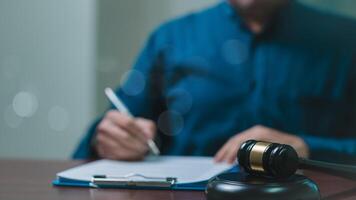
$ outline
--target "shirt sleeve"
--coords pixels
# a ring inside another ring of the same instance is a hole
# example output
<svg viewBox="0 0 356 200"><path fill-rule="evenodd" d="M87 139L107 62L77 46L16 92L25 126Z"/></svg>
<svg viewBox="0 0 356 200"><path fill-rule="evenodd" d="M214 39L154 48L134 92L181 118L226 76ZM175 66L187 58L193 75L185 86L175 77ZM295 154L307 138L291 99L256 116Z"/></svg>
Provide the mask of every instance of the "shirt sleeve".
<svg viewBox="0 0 356 200"><path fill-rule="evenodd" d="M124 81L120 87L115 90L116 93L128 108L133 115L136 116L151 119L155 121L158 117L160 110L164 110L164 100L162 97L162 86L164 54L162 46L162 36L157 29L149 38L144 48L140 54L133 68L124 74ZM72 157L75 159L83 159L96 158L96 153L93 147L93 139L96 133L96 128L102 119L100 116L90 127L86 135L82 139ZM110 107L111 110L114 107Z"/></svg>
<svg viewBox="0 0 356 200"><path fill-rule="evenodd" d="M349 108L348 124L348 128L350 133L348 137L326 137L316 136L305 134L300 135L308 145L310 149L311 154L311 158L321 160L332 162L343 163L356 164L356 75L355 71L356 66L353 64L353 69L351 73L350 79L347 90L349 102L348 108Z"/></svg>
<svg viewBox="0 0 356 200"><path fill-rule="evenodd" d="M331 162L342 163L349 163L356 164L356 138L353 137L340 139L340 138L325 137L306 135L301 136L309 147L311 154L312 159L322 160Z"/></svg>

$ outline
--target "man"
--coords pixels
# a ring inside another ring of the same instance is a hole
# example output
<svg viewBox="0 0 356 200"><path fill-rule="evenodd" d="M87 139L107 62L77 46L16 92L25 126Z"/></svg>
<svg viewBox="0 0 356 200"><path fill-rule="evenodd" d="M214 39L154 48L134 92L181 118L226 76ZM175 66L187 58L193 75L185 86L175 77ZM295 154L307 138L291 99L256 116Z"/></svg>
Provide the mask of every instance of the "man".
<svg viewBox="0 0 356 200"><path fill-rule="evenodd" d="M352 20L323 13L304 6L292 0L229 0L204 11L186 16L163 25L152 34L126 82L117 92L136 118L131 118L112 109L94 124L74 155L75 159L97 156L104 158L123 160L140 160L149 152L146 141L151 138L158 142L162 153L170 155L214 155L216 161L234 162L240 144L246 140L251 139L289 144L293 146L301 157L310 157L325 160L352 162L356 151L356 73L355 46L356 25Z"/></svg>

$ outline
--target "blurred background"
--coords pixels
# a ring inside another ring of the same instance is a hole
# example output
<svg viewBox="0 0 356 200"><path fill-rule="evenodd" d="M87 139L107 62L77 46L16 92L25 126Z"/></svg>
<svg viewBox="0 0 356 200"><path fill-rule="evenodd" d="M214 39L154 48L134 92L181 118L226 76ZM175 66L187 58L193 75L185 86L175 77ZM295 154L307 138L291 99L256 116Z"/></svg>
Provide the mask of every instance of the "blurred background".
<svg viewBox="0 0 356 200"><path fill-rule="evenodd" d="M222 0L67 0L0 0L0 158L63 159L68 159L91 121L104 112L108 104L102 90L107 86L115 87L119 85L123 75L130 67L144 43L148 34L161 23L182 14L192 12L217 3ZM304 3L317 8L356 18L356 0L299 0Z"/></svg>

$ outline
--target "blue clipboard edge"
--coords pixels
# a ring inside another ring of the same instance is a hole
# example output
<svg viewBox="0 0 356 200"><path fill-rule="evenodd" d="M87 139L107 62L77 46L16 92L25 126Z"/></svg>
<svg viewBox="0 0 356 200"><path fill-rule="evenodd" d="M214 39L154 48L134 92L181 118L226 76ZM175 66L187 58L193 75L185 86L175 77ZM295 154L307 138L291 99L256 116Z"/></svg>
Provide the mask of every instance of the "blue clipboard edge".
<svg viewBox="0 0 356 200"><path fill-rule="evenodd" d="M207 183L209 181L201 181L203 182L199 182L190 184L182 184L174 185L174 186L170 188L155 187L151 187L123 186L124 187L117 186L109 187L111 186L99 187L102 189L135 189L156 190L179 190L200 191L204 191ZM53 186L64 187L78 187L93 188L90 184L89 182L83 181L76 181L68 179L58 178L54 180L53 179L52 184Z"/></svg>

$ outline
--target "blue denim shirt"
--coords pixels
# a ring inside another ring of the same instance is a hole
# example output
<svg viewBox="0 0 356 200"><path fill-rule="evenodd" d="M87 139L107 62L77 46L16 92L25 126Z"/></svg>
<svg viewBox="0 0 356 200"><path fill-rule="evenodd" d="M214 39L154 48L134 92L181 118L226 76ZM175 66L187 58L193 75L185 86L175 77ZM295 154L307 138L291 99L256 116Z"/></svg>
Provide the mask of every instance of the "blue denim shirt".
<svg viewBox="0 0 356 200"><path fill-rule="evenodd" d="M262 125L302 137L310 148L312 157L324 160L344 159L348 156L356 155L356 61L355 57L356 37L356 24L353 20L318 11L295 2L277 14L263 33L256 35L247 29L236 11L226 2L222 2L214 7L173 20L160 26L149 38L125 84L116 91L135 116L144 117L156 121L159 128L158 142L163 153L171 155L214 155L221 146L231 137L255 125ZM93 155L90 143L98 121L96 121L75 152L74 158L87 158Z"/></svg>

